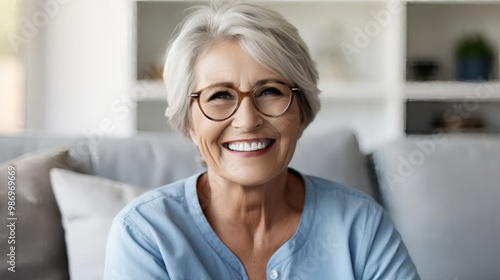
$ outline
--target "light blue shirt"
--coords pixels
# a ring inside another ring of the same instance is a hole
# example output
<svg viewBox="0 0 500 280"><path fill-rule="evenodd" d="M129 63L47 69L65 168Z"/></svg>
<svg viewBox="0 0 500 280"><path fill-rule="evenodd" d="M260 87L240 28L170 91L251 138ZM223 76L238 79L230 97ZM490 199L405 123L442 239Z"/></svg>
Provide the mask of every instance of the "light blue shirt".
<svg viewBox="0 0 500 280"><path fill-rule="evenodd" d="M299 174L305 182L305 202L299 226L294 236L277 250L267 263L267 279L283 279L287 280L304 279L337 279L341 280L358 279L408 280L420 279L400 237L384 210L368 196L360 192L320 178ZM242 263L217 236L204 216L197 197L196 184L199 173L188 178L148 192L137 199L123 209L114 219L108 239L104 279L156 279L191 280L212 279L216 280L249 279Z"/></svg>

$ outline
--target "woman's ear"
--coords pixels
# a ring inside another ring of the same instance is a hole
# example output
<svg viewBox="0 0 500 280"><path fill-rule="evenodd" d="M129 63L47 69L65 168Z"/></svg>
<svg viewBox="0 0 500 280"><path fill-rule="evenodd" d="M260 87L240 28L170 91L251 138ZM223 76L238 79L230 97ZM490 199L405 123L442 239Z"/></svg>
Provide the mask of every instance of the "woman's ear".
<svg viewBox="0 0 500 280"><path fill-rule="evenodd" d="M298 139L300 139L306 126L305 123L305 119L302 113L302 110L299 110L300 114L300 121L299 128Z"/></svg>
<svg viewBox="0 0 500 280"><path fill-rule="evenodd" d="M300 139L302 135L305 128L305 124L303 120L299 126L298 140L299 139Z"/></svg>
<svg viewBox="0 0 500 280"><path fill-rule="evenodd" d="M190 137L193 143L197 146L198 146L198 138L196 132L193 128L194 127L190 126L189 131Z"/></svg>
<svg viewBox="0 0 500 280"><path fill-rule="evenodd" d="M191 112L188 117L189 119L186 125L189 133L189 136L192 142L198 147L198 139L197 134L194 128L193 129L193 124L192 117L193 119L192 112Z"/></svg>

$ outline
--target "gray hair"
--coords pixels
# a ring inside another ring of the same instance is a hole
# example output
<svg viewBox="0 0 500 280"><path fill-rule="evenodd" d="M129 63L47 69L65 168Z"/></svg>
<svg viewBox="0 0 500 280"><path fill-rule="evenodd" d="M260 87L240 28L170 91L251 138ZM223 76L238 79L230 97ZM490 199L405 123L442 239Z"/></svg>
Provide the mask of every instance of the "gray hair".
<svg viewBox="0 0 500 280"><path fill-rule="evenodd" d="M305 128L313 121L320 108L319 91L317 87L318 75L315 65L309 54L308 48L298 33L297 29L279 14L273 11L260 6L243 3L219 3L203 6L196 6L193 11L183 22L176 37L171 43L167 52L164 70L164 81L166 88L168 105L165 114L168 118L172 127L189 138L190 118L190 99L187 95L194 91L195 79L194 67L198 56L217 42L224 40L234 40L259 63L271 71L281 75L291 84L299 87L300 91L297 96L303 122Z"/></svg>

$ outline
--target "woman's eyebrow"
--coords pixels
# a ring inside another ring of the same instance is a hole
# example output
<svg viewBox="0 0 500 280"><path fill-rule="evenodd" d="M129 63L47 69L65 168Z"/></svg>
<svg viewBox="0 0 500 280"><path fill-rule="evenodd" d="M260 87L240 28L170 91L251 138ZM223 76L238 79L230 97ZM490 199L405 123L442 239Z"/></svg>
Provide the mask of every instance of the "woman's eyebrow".
<svg viewBox="0 0 500 280"><path fill-rule="evenodd" d="M283 83L285 82L281 80L276 78L271 78L269 79L264 79L258 80L256 84L254 85L257 86L261 85L271 82L276 82Z"/></svg>
<svg viewBox="0 0 500 280"><path fill-rule="evenodd" d="M217 86L223 86L230 87L234 87L234 83L230 82L214 82L216 83L212 83L207 86L203 87L205 88Z"/></svg>
<svg viewBox="0 0 500 280"><path fill-rule="evenodd" d="M261 79L257 81L254 85L255 86L253 87L258 86L271 82L278 82L283 83L285 82L281 80L276 78L267 78L265 79ZM216 83L212 83L202 88L203 89L216 86L235 87L235 84L232 82L214 82Z"/></svg>

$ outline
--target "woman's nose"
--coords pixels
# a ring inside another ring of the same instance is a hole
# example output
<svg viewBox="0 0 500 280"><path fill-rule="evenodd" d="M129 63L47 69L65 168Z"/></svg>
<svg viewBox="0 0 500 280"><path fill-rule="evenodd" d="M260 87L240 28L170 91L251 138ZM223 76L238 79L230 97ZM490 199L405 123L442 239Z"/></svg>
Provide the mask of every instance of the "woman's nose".
<svg viewBox="0 0 500 280"><path fill-rule="evenodd" d="M261 114L255 107L250 97L244 97L241 102L239 107L233 116L233 120L232 123L233 127L239 128L245 131L252 131L263 124L263 118Z"/></svg>

